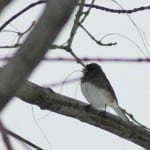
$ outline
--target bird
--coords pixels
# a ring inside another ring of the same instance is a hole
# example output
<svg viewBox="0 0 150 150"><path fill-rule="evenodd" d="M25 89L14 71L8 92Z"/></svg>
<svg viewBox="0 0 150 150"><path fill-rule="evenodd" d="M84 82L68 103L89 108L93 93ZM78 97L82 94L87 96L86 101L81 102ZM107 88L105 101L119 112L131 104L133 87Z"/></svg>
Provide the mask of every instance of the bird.
<svg viewBox="0 0 150 150"><path fill-rule="evenodd" d="M118 102L115 92L105 74L102 69L98 64L94 63L90 63L85 66L86 67L82 69L83 75L81 79L81 85L80 83L81 91L82 93L88 102L95 108L99 110L105 110L106 108L106 106L111 107L122 120L126 122L130 122L128 118L122 110L119 105Z"/></svg>

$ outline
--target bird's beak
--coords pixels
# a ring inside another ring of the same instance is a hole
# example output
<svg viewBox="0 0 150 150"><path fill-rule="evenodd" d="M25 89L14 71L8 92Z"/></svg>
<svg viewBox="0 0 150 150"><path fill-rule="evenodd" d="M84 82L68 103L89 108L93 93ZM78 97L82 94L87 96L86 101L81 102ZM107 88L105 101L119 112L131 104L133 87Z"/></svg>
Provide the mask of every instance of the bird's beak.
<svg viewBox="0 0 150 150"><path fill-rule="evenodd" d="M85 68L83 68L82 72L85 73L87 72L87 69Z"/></svg>

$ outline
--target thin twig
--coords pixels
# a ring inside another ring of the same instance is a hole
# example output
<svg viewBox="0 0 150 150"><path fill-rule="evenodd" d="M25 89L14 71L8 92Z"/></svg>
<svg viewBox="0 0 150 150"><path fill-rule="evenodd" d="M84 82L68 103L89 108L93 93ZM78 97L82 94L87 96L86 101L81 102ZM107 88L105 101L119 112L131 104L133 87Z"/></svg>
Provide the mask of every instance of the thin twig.
<svg viewBox="0 0 150 150"><path fill-rule="evenodd" d="M81 77L77 77L77 78L68 79L64 81L64 80L59 82L51 83L50 85L46 86L43 87L54 87L59 86L63 84L67 84L72 83L78 81L80 81Z"/></svg>
<svg viewBox="0 0 150 150"><path fill-rule="evenodd" d="M84 6L85 0L81 0L81 2L78 10L75 16L76 16L74 20L74 23L72 28L71 31L69 38L67 42L67 45L70 49L75 35L79 26L79 24L78 24L80 20L81 14L82 16Z"/></svg>
<svg viewBox="0 0 150 150"><path fill-rule="evenodd" d="M142 51L139 45L133 40L127 36L123 34L119 33L107 33L109 34L105 34L105 35L101 37L100 41L102 41L106 38L110 37L111 36L118 36L126 39L132 43L143 55L144 53ZM146 55L144 55L144 56L145 56Z"/></svg>
<svg viewBox="0 0 150 150"><path fill-rule="evenodd" d="M24 13L30 9L36 6L36 5L43 4L47 2L46 0L42 0L35 2L29 5L14 15L10 18L2 25L1 24L0 31L2 31L9 23L10 25L10 21L11 22Z"/></svg>
<svg viewBox="0 0 150 150"><path fill-rule="evenodd" d="M84 67L85 67L85 65L81 60L73 51L67 44L67 46L59 45L61 46L57 45L53 45L52 44L51 49L63 49L70 53L74 58L75 61L76 59L76 62L80 64Z"/></svg>
<svg viewBox="0 0 150 150"><path fill-rule="evenodd" d="M69 51L71 55L75 58L76 62L81 64L84 68L86 67L84 63L83 63L81 59L79 59L75 53L71 50L72 51Z"/></svg>
<svg viewBox="0 0 150 150"><path fill-rule="evenodd" d="M90 6L86 12L84 12L84 15L80 22L81 25L85 20L89 14L91 10ZM91 5L93 5L95 1L96 0L92 0L91 3Z"/></svg>
<svg viewBox="0 0 150 150"><path fill-rule="evenodd" d="M7 49L12 48L17 48L22 46L22 44L17 43L13 45L0 46L0 49L5 48L9 48Z"/></svg>
<svg viewBox="0 0 150 150"><path fill-rule="evenodd" d="M135 13L140 11L149 10L150 10L150 5L146 6L142 6L137 8L129 9L122 9L124 10L120 9L114 9L101 6L98 5L84 4L85 7L88 7L97 9L112 13L125 14L130 14ZM78 5L80 5L79 2Z"/></svg>
<svg viewBox="0 0 150 150"><path fill-rule="evenodd" d="M89 37L99 45L102 46L112 46L118 44L116 42L112 43L109 43L105 44L101 42L101 40L98 41L85 27L81 24L79 24L82 29L87 33Z"/></svg>
<svg viewBox="0 0 150 150"><path fill-rule="evenodd" d="M131 23L134 27L136 31L141 39L145 49L148 55L150 55L150 54L147 47L144 39L145 37L144 38L145 34L141 28L136 24L132 17L128 14L126 14L126 15ZM115 0L112 0L112 2L113 2L117 5L123 10L124 10L124 8L120 3ZM145 57L146 57L144 53L141 49L139 49Z"/></svg>
<svg viewBox="0 0 150 150"><path fill-rule="evenodd" d="M6 129L7 134L20 141L38 150L44 150L44 149L36 145L24 138L13 132L8 129Z"/></svg>
<svg viewBox="0 0 150 150"><path fill-rule="evenodd" d="M19 44L22 37L32 29L35 24L35 21L33 21L31 25L23 32L18 32L17 35L18 33L18 38L16 44L14 45L18 45Z"/></svg>

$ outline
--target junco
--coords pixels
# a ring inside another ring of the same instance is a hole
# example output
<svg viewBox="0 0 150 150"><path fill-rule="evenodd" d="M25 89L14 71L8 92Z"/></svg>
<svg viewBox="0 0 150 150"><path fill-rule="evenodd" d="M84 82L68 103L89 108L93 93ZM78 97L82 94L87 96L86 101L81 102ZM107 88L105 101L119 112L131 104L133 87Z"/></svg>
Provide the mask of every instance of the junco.
<svg viewBox="0 0 150 150"><path fill-rule="evenodd" d="M105 74L102 69L99 65L95 63L93 63L86 65L86 66L83 70L83 76L81 80L81 90L84 96L91 105L97 109L102 110L103 110L108 106L114 109L114 110L118 115L121 119L127 122L129 121L127 117L119 106L117 99L117 98L113 89Z"/></svg>

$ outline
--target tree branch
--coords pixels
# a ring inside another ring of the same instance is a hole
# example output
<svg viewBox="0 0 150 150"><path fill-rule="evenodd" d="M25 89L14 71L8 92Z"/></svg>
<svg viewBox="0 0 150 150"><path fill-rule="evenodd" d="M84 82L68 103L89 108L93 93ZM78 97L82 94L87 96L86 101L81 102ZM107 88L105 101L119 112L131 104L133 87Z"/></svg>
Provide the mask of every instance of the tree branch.
<svg viewBox="0 0 150 150"><path fill-rule="evenodd" d="M71 14L71 13L76 5L77 1L75 0L49 0L51 1L47 1L47 5L42 16L40 18L37 24L25 41L22 46L17 52L15 55L3 69L1 70L0 75L0 82L1 80L0 89L0 112L8 102L10 99L25 80L40 61L47 51L49 47L56 38L64 24L65 24Z"/></svg>
<svg viewBox="0 0 150 150"><path fill-rule="evenodd" d="M150 132L147 130L134 124L131 122L127 123L121 120L116 116L112 114L108 113L103 114L102 112L98 111L93 108L86 109L87 104L69 97L59 94L48 88L44 88L30 82L26 82L22 88L17 92L16 96L28 103L33 104L38 106L42 109L52 111L60 114L78 119L83 122L85 122L99 128L106 130L123 138L141 146L147 149L150 149Z"/></svg>
<svg viewBox="0 0 150 150"><path fill-rule="evenodd" d="M20 141L21 142L22 142L32 147L33 148L35 148L37 150L44 150L44 149L36 145L30 141L22 137L8 129L5 128L7 134Z"/></svg>
<svg viewBox="0 0 150 150"><path fill-rule="evenodd" d="M31 4L26 7L17 13L7 20L4 24L0 26L0 31L1 31L9 24L18 17L30 9L36 6L37 5L41 4L45 4L47 2L44 0L40 0L42 1L38 1Z"/></svg>
<svg viewBox="0 0 150 150"><path fill-rule="evenodd" d="M108 12L112 13L125 14L130 14L135 13L141 11L150 10L150 5L146 6L142 6L137 8L129 9L114 9L101 6L97 5L89 4L84 4L85 7L88 7L97 9Z"/></svg>

